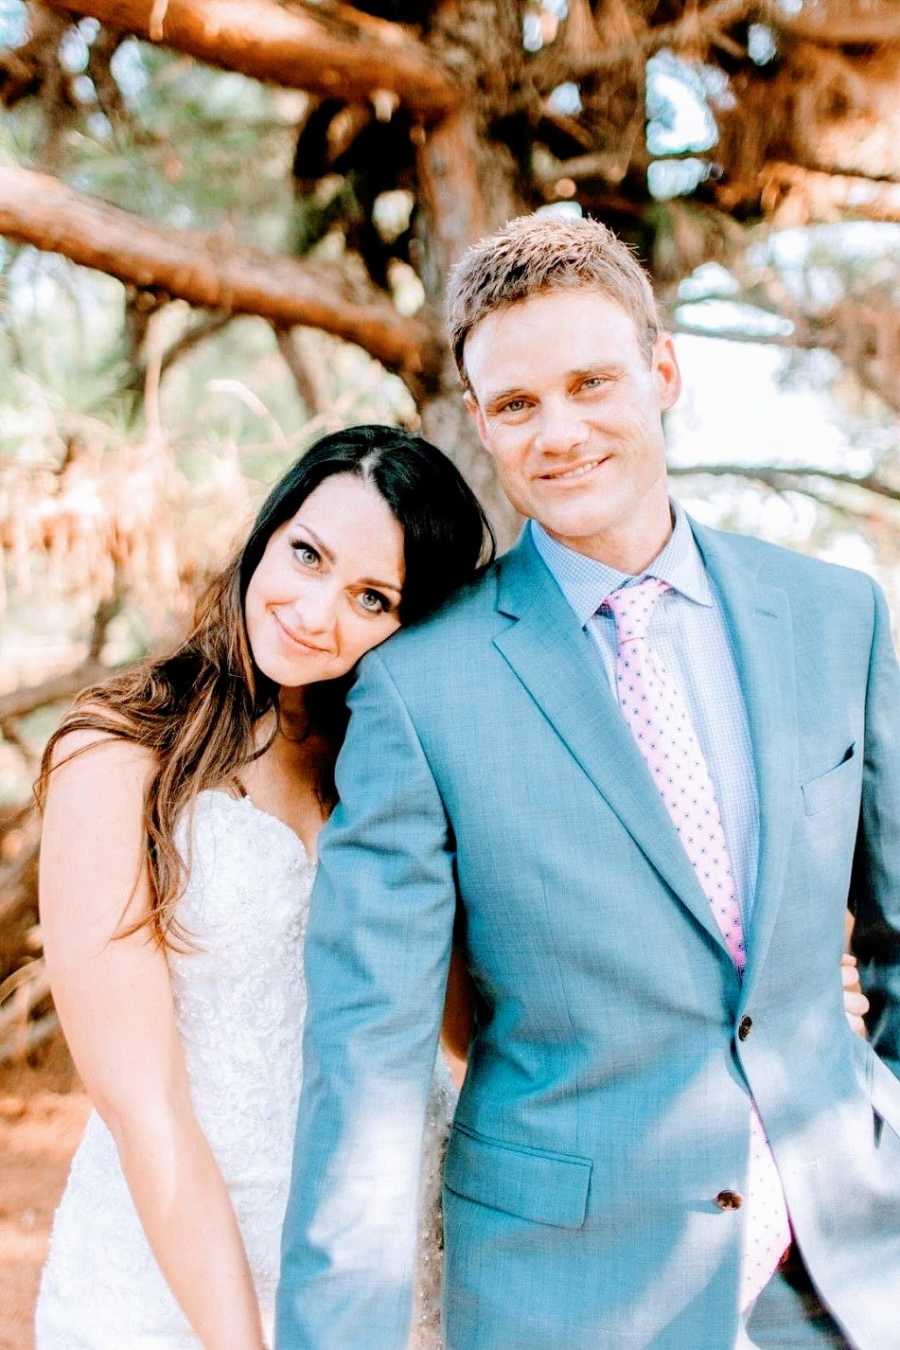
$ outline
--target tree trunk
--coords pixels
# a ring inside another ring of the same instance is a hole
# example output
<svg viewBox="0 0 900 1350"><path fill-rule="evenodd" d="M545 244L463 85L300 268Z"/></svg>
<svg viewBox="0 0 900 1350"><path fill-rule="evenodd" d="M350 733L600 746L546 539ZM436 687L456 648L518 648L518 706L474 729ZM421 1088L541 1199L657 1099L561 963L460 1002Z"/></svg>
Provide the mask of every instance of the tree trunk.
<svg viewBox="0 0 900 1350"><path fill-rule="evenodd" d="M419 155L419 182L427 226L421 270L436 322L445 325L444 306L449 270L469 245L524 209L515 192L514 164L505 150L483 153L473 114L459 114L434 127ZM451 454L485 505L503 548L511 543L519 521L497 483L492 461L481 446L474 424L464 406L459 376L449 346L444 352L437 386L420 406L424 434Z"/></svg>
<svg viewBox="0 0 900 1350"><path fill-rule="evenodd" d="M447 68L468 72L470 87L462 109L428 128L417 157L421 219L419 268L435 323L445 327L444 309L449 271L469 246L527 208L516 187L521 174L507 145L497 138L494 124L516 99L515 86L521 75L523 53L517 7L492 5L483 0L449 0L440 9L430 40ZM521 522L498 484L492 461L482 447L473 422L464 407L459 377L450 350L446 346L437 385L419 406L425 435L450 453L486 507L502 548L511 543Z"/></svg>

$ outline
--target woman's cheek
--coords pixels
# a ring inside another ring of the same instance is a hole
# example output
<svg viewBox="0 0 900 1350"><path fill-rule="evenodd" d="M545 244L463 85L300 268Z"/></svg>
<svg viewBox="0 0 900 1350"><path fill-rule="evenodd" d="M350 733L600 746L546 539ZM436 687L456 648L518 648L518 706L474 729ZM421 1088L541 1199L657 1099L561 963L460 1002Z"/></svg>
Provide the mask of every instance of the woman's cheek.
<svg viewBox="0 0 900 1350"><path fill-rule="evenodd" d="M359 630L354 633L354 649L355 653L348 665L348 669L364 656L366 652L377 646L393 634L400 627L399 623L393 615L385 615L378 621L363 619L359 621L360 625Z"/></svg>

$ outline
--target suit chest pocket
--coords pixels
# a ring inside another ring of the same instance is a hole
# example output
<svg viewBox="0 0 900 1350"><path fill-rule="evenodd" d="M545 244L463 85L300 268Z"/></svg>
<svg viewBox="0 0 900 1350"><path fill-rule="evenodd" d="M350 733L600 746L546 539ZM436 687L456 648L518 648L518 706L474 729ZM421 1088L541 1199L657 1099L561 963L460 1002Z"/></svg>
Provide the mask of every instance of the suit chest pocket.
<svg viewBox="0 0 900 1350"><path fill-rule="evenodd" d="M842 758L830 769L804 782L801 787L805 813L809 816L814 815L832 805L843 801L855 780L856 760L856 743L852 742L847 748Z"/></svg>

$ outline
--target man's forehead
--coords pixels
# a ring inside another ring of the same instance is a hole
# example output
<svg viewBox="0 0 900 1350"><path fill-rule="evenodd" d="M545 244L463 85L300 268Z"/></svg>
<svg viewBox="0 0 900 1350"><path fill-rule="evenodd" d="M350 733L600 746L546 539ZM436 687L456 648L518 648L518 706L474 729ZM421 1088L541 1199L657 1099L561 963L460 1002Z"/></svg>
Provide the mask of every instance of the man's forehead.
<svg viewBox="0 0 900 1350"><path fill-rule="evenodd" d="M637 346L637 337L631 318L615 304L612 311L596 308L579 311L579 322L557 322L558 311L546 310L546 325L539 314L533 323L523 304L518 315L512 308L488 317L472 331L464 351L467 374L479 387L479 393L490 398L524 380L571 377L590 370L615 364Z"/></svg>
<svg viewBox="0 0 900 1350"><path fill-rule="evenodd" d="M578 288L547 291L491 310L476 322L466 337L464 351L488 348L494 358L503 353L497 350L496 340L502 334L504 344L514 345L526 339L532 330L550 327L556 340L574 344L589 332L595 339L606 333L619 335L628 330L635 331L634 321L629 313L613 299L593 289ZM561 315L577 313L579 322L556 327Z"/></svg>

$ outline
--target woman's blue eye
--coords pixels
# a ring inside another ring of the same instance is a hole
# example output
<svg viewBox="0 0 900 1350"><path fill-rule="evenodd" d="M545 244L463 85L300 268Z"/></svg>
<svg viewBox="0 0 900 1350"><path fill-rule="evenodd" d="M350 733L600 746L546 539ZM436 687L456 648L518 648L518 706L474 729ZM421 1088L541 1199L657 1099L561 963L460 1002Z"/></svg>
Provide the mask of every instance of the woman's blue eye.
<svg viewBox="0 0 900 1350"><path fill-rule="evenodd" d="M360 594L360 602L363 608L372 613L382 613L386 612L388 605L386 599L379 592L372 590L366 590Z"/></svg>
<svg viewBox="0 0 900 1350"><path fill-rule="evenodd" d="M311 546L302 541L295 541L292 545L293 550L300 561L307 565L314 565L320 560L318 552Z"/></svg>

